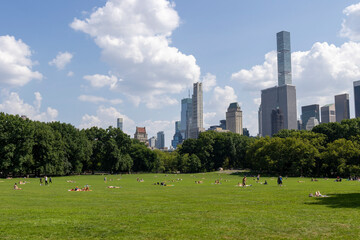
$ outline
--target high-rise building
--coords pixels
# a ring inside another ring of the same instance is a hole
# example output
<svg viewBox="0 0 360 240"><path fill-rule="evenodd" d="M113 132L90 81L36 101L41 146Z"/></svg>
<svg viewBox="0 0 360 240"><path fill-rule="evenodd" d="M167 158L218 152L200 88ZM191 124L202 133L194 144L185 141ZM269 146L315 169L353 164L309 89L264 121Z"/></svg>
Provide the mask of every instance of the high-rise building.
<svg viewBox="0 0 360 240"><path fill-rule="evenodd" d="M242 112L240 107L238 103L236 102L230 104L226 113L226 124L227 130L234 133L243 134L242 121Z"/></svg>
<svg viewBox="0 0 360 240"><path fill-rule="evenodd" d="M117 128L118 128L123 131L123 118L117 118Z"/></svg>
<svg viewBox="0 0 360 240"><path fill-rule="evenodd" d="M296 90L295 86L289 85L282 85L284 86L269 88L261 91L261 124L262 122L261 131L261 136L272 136L272 124L271 118L272 110L276 109L280 109L283 115L284 123L283 125L284 129L297 129L297 122L296 99Z"/></svg>
<svg viewBox="0 0 360 240"><path fill-rule="evenodd" d="M140 141L141 142L146 143L144 144L148 145L148 136L146 132L146 128L144 127L136 127L136 131L134 135L134 138Z"/></svg>
<svg viewBox="0 0 360 240"><path fill-rule="evenodd" d="M156 148L160 149L164 149L165 147L165 136L163 131L161 131L157 133L157 135Z"/></svg>
<svg viewBox="0 0 360 240"><path fill-rule="evenodd" d="M345 93L345 94L336 95L335 98L335 102L336 118L336 122L340 122L344 119L350 119L349 100L349 94Z"/></svg>
<svg viewBox="0 0 360 240"><path fill-rule="evenodd" d="M310 117L307 122L306 127L305 125L305 130L309 130L308 131L312 130L312 128L320 124L319 123L319 122L317 118L315 117Z"/></svg>
<svg viewBox="0 0 360 240"><path fill-rule="evenodd" d="M284 129L284 116L279 108L275 108L277 109L273 109L271 115L271 136L272 136L277 133L281 130Z"/></svg>
<svg viewBox="0 0 360 240"><path fill-rule="evenodd" d="M193 84L192 106L192 119L191 124L192 126L190 130L190 138L198 138L199 133L203 131L204 131L203 124L203 98L202 83L197 82Z"/></svg>
<svg viewBox="0 0 360 240"><path fill-rule="evenodd" d="M277 52L278 74L278 86L282 86L286 84L292 85L291 62L291 55L290 32L284 31L280 31L282 32L277 33Z"/></svg>
<svg viewBox="0 0 360 240"><path fill-rule="evenodd" d="M358 81L354 81L354 93L355 109L355 118L360 117L360 80Z"/></svg>
<svg viewBox="0 0 360 240"><path fill-rule="evenodd" d="M219 126L224 130L226 130L226 120L220 120L220 125Z"/></svg>
<svg viewBox="0 0 360 240"><path fill-rule="evenodd" d="M336 121L336 115L335 108L335 104L329 104L322 107L321 108L321 123L337 122Z"/></svg>
<svg viewBox="0 0 360 240"><path fill-rule="evenodd" d="M181 126L180 121L176 121L175 124L175 133L173 137L172 143L171 144L174 149L176 149L178 145L182 143L183 140L182 135L180 132L180 128Z"/></svg>
<svg viewBox="0 0 360 240"><path fill-rule="evenodd" d="M156 147L156 137L152 136L154 137L152 137L148 140L149 144L149 147L154 148Z"/></svg>
<svg viewBox="0 0 360 240"><path fill-rule="evenodd" d="M180 132L182 136L183 139L188 139L190 135L191 124L192 116L192 98L183 98L181 102L181 115L180 128Z"/></svg>
<svg viewBox="0 0 360 240"><path fill-rule="evenodd" d="M278 109L279 109L283 117L283 129L297 129L297 119L296 96L296 88L292 85L291 66L290 33L285 31L277 33L277 46L278 68L278 86L262 90L261 95L261 104L259 110L259 136L272 136L272 111ZM277 125L277 127L281 127L282 125Z"/></svg>
<svg viewBox="0 0 360 240"><path fill-rule="evenodd" d="M320 121L320 117L319 106L318 104L314 104L312 105L302 106L302 113L301 117L302 123L302 129L304 129L305 131L307 124L308 120L312 117L315 117L319 123Z"/></svg>
<svg viewBox="0 0 360 240"><path fill-rule="evenodd" d="M248 129L247 128L243 128L243 135L249 137L250 137L250 133Z"/></svg>

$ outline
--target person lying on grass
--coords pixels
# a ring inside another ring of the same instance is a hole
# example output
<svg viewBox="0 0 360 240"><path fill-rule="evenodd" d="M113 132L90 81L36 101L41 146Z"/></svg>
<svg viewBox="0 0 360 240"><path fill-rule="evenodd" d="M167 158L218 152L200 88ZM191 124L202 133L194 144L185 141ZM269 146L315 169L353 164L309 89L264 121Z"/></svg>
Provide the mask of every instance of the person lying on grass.
<svg viewBox="0 0 360 240"><path fill-rule="evenodd" d="M90 190L88 185L87 184L84 188L80 188L76 187L74 189L70 189L67 191L93 191L91 190Z"/></svg>
<svg viewBox="0 0 360 240"><path fill-rule="evenodd" d="M109 186L106 188L121 188L118 186Z"/></svg>
<svg viewBox="0 0 360 240"><path fill-rule="evenodd" d="M15 183L14 186L14 190L23 190L17 186L17 183Z"/></svg>
<svg viewBox="0 0 360 240"><path fill-rule="evenodd" d="M315 195L314 196L311 192L309 195L309 197L329 197L327 195L323 195L319 192L321 191L316 191Z"/></svg>

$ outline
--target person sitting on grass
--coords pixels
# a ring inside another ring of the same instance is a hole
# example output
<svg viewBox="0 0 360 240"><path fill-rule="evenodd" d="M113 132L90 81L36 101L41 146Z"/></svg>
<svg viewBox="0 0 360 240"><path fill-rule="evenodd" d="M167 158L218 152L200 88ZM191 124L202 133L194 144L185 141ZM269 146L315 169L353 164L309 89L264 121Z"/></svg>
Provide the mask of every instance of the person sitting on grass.
<svg viewBox="0 0 360 240"><path fill-rule="evenodd" d="M17 183L15 183L14 186L14 190L23 190L17 186Z"/></svg>

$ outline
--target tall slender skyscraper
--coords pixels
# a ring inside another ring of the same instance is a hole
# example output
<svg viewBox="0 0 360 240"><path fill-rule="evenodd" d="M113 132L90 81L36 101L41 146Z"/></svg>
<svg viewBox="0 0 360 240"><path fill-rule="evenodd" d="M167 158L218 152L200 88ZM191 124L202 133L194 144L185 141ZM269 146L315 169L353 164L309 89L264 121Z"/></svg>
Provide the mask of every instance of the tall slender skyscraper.
<svg viewBox="0 0 360 240"><path fill-rule="evenodd" d="M181 115L180 128L180 132L182 136L183 139L188 139L190 135L191 124L192 116L192 98L183 98L181 102Z"/></svg>
<svg viewBox="0 0 360 240"><path fill-rule="evenodd" d="M226 129L230 131L230 132L237 133L242 135L243 134L242 121L242 112L240 107L238 103L236 102L230 104L226 113Z"/></svg>
<svg viewBox="0 0 360 240"><path fill-rule="evenodd" d="M123 131L123 118L117 118L117 128L118 128Z"/></svg>
<svg viewBox="0 0 360 240"><path fill-rule="evenodd" d="M358 81L354 81L354 93L355 109L355 118L360 117L360 80Z"/></svg>
<svg viewBox="0 0 360 240"><path fill-rule="evenodd" d="M290 32L283 31L278 33L277 34L277 47L278 69L278 86L262 90L261 93L261 107L259 110L259 124L261 124L259 135L262 136L271 136L273 132L272 129L272 111L279 109L281 114L283 115L283 124L277 125L277 127L282 127L285 129L297 129L297 119L296 96L296 88L292 85L291 68Z"/></svg>
<svg viewBox="0 0 360 240"><path fill-rule="evenodd" d="M344 119L350 119L349 100L349 94L345 93L345 94L336 95L335 98L335 102L336 118L336 122L340 122Z"/></svg>
<svg viewBox="0 0 360 240"><path fill-rule="evenodd" d="M192 126L190 132L190 138L197 138L200 132L204 131L203 124L203 100L202 83L197 82L193 84L192 106L192 119L191 124Z"/></svg>
<svg viewBox="0 0 360 240"><path fill-rule="evenodd" d="M290 37L290 33L286 31L282 31L278 33L277 34L277 51L278 73L278 86L282 86L286 84L292 84L291 63L291 56Z"/></svg>

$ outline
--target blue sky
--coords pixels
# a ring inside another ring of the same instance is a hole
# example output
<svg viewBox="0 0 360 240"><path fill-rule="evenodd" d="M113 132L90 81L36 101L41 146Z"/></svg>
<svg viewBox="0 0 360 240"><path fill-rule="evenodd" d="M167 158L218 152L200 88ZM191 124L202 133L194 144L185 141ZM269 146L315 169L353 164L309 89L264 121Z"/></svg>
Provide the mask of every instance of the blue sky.
<svg viewBox="0 0 360 240"><path fill-rule="evenodd" d="M80 128L95 126L105 127L116 124L116 117L124 117L125 132L133 136L136 126L146 126L150 138L160 131L165 131L167 147L174 133L174 122L180 119L180 99L186 97L193 82L202 80L205 86L204 97L204 118L205 126L218 124L219 120L224 119L227 106L234 101L240 102L243 113L243 125L250 129L251 136L257 134L257 114L261 89L276 85L276 33L285 29L291 33L293 72L293 84L297 87L298 117L301 106L316 103L322 105L333 102L334 95L346 92L350 93L351 115L354 116L352 82L360 79L360 5L358 1L336 0L302 1L247 1L229 0L225 1L185 0L169 2L165 0L55 0L51 1L41 0L3 0L0 9L0 111L20 115L24 114L35 120L68 122Z"/></svg>

